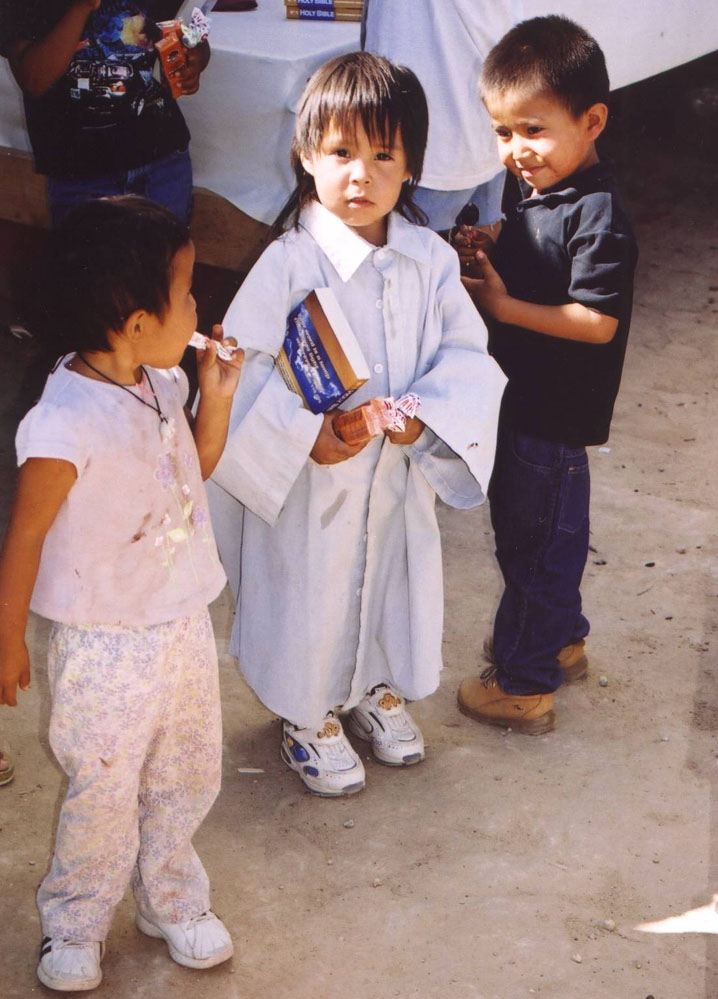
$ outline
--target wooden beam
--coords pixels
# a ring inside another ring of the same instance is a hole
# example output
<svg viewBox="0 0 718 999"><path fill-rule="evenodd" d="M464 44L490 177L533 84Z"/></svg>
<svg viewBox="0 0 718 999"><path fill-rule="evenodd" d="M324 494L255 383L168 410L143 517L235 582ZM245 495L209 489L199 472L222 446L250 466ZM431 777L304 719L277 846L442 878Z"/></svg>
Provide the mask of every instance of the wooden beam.
<svg viewBox="0 0 718 999"><path fill-rule="evenodd" d="M225 199L206 189L196 188L194 194L194 209L191 229L197 252L197 262L238 272L248 271L267 243L269 227L253 219ZM49 228L50 222L47 206L46 179L34 172L32 156L28 153L0 146L0 219L40 228Z"/></svg>
<svg viewBox="0 0 718 999"><path fill-rule="evenodd" d="M7 220L39 228L49 228L50 222L47 206L46 178L35 173L31 154L0 146L0 219Z"/></svg>
<svg viewBox="0 0 718 999"><path fill-rule="evenodd" d="M270 230L268 226L252 218L224 198L204 188L195 188L191 230L197 253L197 260L201 263L245 273L249 270L267 244Z"/></svg>

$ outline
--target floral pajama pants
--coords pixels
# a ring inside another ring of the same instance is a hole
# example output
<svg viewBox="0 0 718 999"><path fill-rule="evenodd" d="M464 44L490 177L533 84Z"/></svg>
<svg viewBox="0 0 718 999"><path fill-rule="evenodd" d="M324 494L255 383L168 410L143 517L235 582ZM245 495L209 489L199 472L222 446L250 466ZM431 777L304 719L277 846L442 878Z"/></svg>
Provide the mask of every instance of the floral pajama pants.
<svg viewBox="0 0 718 999"><path fill-rule="evenodd" d="M216 649L208 612L149 627L87 626L52 625L47 666L52 697L50 740L54 753L70 780L60 814L51 869L37 892L44 935L79 940L105 940L113 913L131 880L137 905L144 913L163 921L182 922L209 909L209 881L190 841L218 795L221 775L221 723Z"/></svg>

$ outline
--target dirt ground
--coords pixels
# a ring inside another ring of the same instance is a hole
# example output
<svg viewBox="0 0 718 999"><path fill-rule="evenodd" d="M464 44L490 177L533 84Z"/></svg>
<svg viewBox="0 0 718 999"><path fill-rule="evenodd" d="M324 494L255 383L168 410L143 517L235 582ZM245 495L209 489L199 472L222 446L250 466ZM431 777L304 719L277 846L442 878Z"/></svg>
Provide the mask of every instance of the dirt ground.
<svg viewBox="0 0 718 999"><path fill-rule="evenodd" d="M354 798L330 801L310 797L278 758L279 723L251 695L226 652L232 609L226 592L212 610L221 654L225 728L224 789L196 841L213 881L213 904L233 933L238 952L232 961L207 973L183 970L169 960L163 943L143 937L134 929L132 900L124 898L110 934L100 994L110 999L184 997L204 999L328 999L336 997L455 999L717 999L718 937L707 933L649 934L634 927L704 905L718 889L718 846L715 532L717 417L718 228L714 194L718 123L718 61L714 57L619 93L617 123L608 146L629 201L641 248L631 342L610 442L591 452L593 484L592 550L585 578L585 604L592 623L589 678L558 693L556 732L535 739L478 725L459 714L454 701L459 680L475 670L500 592L487 508L464 513L441 508L446 578L445 670L439 692L413 709L427 737L427 762L399 772L367 762L367 790ZM39 930L34 896L48 859L64 782L46 741L49 700L41 650L47 625L33 618L29 631L35 677L19 708L0 712L0 746L14 756L18 776L0 792L3 999L49 994L34 978ZM0 339L2 509L6 515L13 472L13 431L29 349L6 336Z"/></svg>

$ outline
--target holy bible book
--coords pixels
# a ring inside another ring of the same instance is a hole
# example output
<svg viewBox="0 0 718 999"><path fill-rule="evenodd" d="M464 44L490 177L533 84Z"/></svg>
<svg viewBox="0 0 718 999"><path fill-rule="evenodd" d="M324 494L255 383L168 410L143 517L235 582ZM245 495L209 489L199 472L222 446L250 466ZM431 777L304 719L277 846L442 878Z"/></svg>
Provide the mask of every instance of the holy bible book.
<svg viewBox="0 0 718 999"><path fill-rule="evenodd" d="M326 412L336 408L371 377L369 369L360 347L333 292L328 288L318 288L311 292L289 313L283 346L276 359L277 366L288 387L301 397L306 407L314 413Z"/></svg>

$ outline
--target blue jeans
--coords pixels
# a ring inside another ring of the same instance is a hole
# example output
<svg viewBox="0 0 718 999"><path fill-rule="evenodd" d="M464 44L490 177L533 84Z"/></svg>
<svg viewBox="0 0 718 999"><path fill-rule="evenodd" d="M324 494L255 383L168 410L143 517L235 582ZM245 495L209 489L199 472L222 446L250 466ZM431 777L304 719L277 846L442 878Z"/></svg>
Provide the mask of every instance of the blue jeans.
<svg viewBox="0 0 718 999"><path fill-rule="evenodd" d="M590 479L586 448L572 448L523 435L500 426L495 465L489 489L491 517L496 539L496 555L506 584L494 622L493 644L498 670L496 679L503 690L513 694L546 693L555 690L563 680L557 657L561 648L588 635L589 623L582 613L580 584L588 552Z"/></svg>
<svg viewBox="0 0 718 999"><path fill-rule="evenodd" d="M166 207L189 225L192 207L192 168L188 149L167 156L138 168L84 180L48 179L48 196L53 225L57 225L77 204L90 199L121 194L136 194L144 196Z"/></svg>

